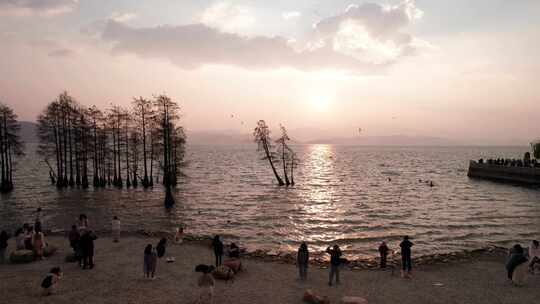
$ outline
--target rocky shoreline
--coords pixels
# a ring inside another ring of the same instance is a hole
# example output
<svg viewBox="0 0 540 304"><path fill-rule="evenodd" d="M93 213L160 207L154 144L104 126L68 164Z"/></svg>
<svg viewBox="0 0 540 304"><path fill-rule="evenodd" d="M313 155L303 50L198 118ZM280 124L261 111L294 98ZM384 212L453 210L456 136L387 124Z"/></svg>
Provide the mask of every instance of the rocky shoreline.
<svg viewBox="0 0 540 304"><path fill-rule="evenodd" d="M418 266L435 265L440 265L472 261L476 259L488 256L504 256L507 252L507 248L491 245L483 248L447 253L439 253L421 256L413 258L413 264ZM248 251L244 248L241 248L243 258L268 262L277 262L287 264L296 264L296 252L278 252L270 250L257 249L253 251ZM369 258L358 258L349 260L346 264L346 267L352 270L369 270L378 268L378 257L374 256ZM123 237L139 237L162 238L172 239L174 236L171 232L161 231L136 230L138 231L122 232ZM211 247L212 237L208 236L184 235L184 242L196 245L201 245L207 247ZM323 269L329 267L329 261L327 257L320 256L316 256L310 260L310 264ZM398 253L393 255L389 255L387 264L389 268L394 268L398 269L402 259ZM47 233L53 236L64 236L68 233L62 230L58 230ZM110 236L110 231L106 230L96 230L97 235Z"/></svg>

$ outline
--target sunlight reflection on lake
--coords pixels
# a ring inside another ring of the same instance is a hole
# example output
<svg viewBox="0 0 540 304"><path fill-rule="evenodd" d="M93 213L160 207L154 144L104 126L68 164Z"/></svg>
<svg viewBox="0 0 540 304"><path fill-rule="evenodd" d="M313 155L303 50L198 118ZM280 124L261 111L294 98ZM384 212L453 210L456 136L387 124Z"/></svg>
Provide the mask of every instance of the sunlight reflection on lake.
<svg viewBox="0 0 540 304"><path fill-rule="evenodd" d="M92 227L109 230L112 216L119 215L123 229L134 231L139 229L169 231L181 223L187 226L186 233L197 235L221 234L226 242L235 241L250 249L296 250L301 241L307 241L314 255L337 242L349 256L376 255L377 244L384 238L394 250L405 233L414 239L416 254L442 253L481 247L487 244L507 245L516 242L526 242L539 237L537 228L540 223L540 190L469 179L467 175L467 160L490 156L522 157L523 147L358 147L327 145L294 145L301 162L295 173L295 187L278 187L267 162L262 161L253 145L227 146L188 146L184 175L175 191L177 205L168 212L163 206L163 189L159 185L153 189L70 189L58 190L50 185L47 166L30 150L15 174L15 192L0 196L0 228L12 230L22 223L33 221L36 206L43 206L45 225L52 229L68 229L79 213L88 213ZM436 186L431 188L418 179L434 181Z"/></svg>

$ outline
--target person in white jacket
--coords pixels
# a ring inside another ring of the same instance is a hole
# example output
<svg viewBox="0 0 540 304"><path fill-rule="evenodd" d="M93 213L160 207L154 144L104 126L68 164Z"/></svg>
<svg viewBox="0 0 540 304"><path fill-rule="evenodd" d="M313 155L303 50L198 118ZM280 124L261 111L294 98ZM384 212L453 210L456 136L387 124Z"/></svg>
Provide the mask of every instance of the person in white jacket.
<svg viewBox="0 0 540 304"><path fill-rule="evenodd" d="M112 222L112 228L113 242L119 242L120 236L121 227L121 223L117 216L114 216Z"/></svg>
<svg viewBox="0 0 540 304"><path fill-rule="evenodd" d="M534 273L534 270L535 264L540 264L540 246L539 241L535 240L534 239L529 247L529 259L530 263L529 264L529 268L532 273Z"/></svg>

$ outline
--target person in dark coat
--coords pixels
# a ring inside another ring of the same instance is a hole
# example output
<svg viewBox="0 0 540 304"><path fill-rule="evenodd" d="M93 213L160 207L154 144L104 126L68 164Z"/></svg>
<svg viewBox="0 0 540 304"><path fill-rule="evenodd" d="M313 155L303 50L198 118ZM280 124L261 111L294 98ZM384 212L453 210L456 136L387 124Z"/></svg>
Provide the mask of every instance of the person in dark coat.
<svg viewBox="0 0 540 304"><path fill-rule="evenodd" d="M340 284L339 273L339 268L343 259L341 259L342 253L338 245L334 245L332 249L329 246L326 250L326 251L331 256L330 261L329 284L327 285L332 286L333 279L335 275L335 278L336 284Z"/></svg>
<svg viewBox="0 0 540 304"><path fill-rule="evenodd" d="M70 244L70 248L71 246L74 252L75 256L75 257L80 267L81 265L82 267L82 254L80 246L80 240L81 236L79 231L76 225L72 225L72 228L68 236Z"/></svg>
<svg viewBox="0 0 540 304"><path fill-rule="evenodd" d="M380 254L380 268L382 269L386 268L387 262L387 258L389 251L389 249L385 242L383 241L380 245L378 249L378 250Z"/></svg>
<svg viewBox="0 0 540 304"><path fill-rule="evenodd" d="M527 258L525 257L524 250L521 245L517 244L516 245L515 244L510 252L510 256L506 264L507 276L508 280L512 280L515 269L520 265L527 262Z"/></svg>
<svg viewBox="0 0 540 304"><path fill-rule="evenodd" d="M401 272L402 277L409 277L411 276L412 266L412 257L411 248L414 244L410 241L408 236L405 236L402 242L400 243L402 259L402 274Z"/></svg>
<svg viewBox="0 0 540 304"><path fill-rule="evenodd" d="M33 250L33 246L32 241L34 233L34 227L32 226L27 226L27 228L25 231L24 242L26 251L27 250Z"/></svg>
<svg viewBox="0 0 540 304"><path fill-rule="evenodd" d="M155 279L155 275L157 263L157 254L155 250L153 249L151 244L148 244L145 248L144 253L143 266L143 270L145 278L148 278Z"/></svg>
<svg viewBox="0 0 540 304"><path fill-rule="evenodd" d="M8 243L8 239L10 238L7 232L5 231L1 231L0 236L0 264L1 264L5 263L6 249L7 251Z"/></svg>
<svg viewBox="0 0 540 304"><path fill-rule="evenodd" d="M159 242L156 247L157 256L158 258L162 258L165 254L166 250L167 240L166 238L162 238Z"/></svg>
<svg viewBox="0 0 540 304"><path fill-rule="evenodd" d="M299 270L299 273L300 279L304 281L307 280L307 273L309 261L309 253L307 244L304 241L300 246L298 250L297 257L297 266Z"/></svg>
<svg viewBox="0 0 540 304"><path fill-rule="evenodd" d="M220 239L219 235L216 235L213 240L212 242L212 246L214 251L216 263L215 262L217 268L219 266L222 264L222 258L224 250L224 247L222 242Z"/></svg>
<svg viewBox="0 0 540 304"><path fill-rule="evenodd" d="M97 238L97 236L90 230L86 230L83 234L80 239L80 247L82 255L83 265L83 269L87 269L87 268L91 269L95 266L94 263L94 242Z"/></svg>

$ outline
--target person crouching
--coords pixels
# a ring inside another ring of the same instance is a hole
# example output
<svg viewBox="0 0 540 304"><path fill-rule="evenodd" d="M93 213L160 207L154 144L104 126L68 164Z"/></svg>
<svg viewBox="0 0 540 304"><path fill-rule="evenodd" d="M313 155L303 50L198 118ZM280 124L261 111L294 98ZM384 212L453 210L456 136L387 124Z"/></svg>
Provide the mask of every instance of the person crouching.
<svg viewBox="0 0 540 304"><path fill-rule="evenodd" d="M55 267L50 270L50 271L45 277L41 283L42 293L43 296L47 296L53 294L55 290L58 283L62 276L62 272L60 268L61 267Z"/></svg>

